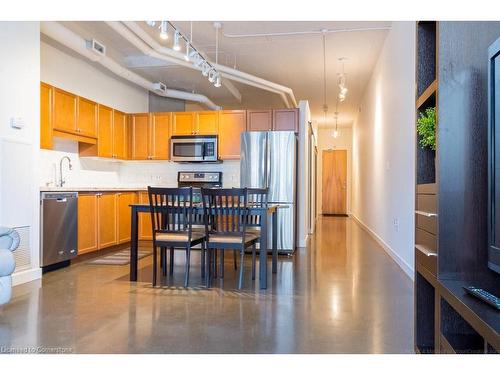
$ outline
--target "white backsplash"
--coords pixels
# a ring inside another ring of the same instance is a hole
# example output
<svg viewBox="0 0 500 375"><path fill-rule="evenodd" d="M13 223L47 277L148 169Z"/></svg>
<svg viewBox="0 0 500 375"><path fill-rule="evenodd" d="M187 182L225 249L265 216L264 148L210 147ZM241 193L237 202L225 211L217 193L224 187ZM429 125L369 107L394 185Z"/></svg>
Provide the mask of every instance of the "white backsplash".
<svg viewBox="0 0 500 375"><path fill-rule="evenodd" d="M63 166L63 172L66 182L65 187L94 187L98 188L105 187L137 187L143 188L149 185L173 187L177 186L177 171L214 171L223 173L223 187L239 187L240 179L240 160L225 161L219 164L184 164L167 161L149 161L145 162L135 161L110 161L103 159L80 158L78 154L78 144L73 141L54 139L54 150L40 150L40 187L53 186L59 181L59 161L64 155L71 158L73 169L68 172L66 160Z"/></svg>

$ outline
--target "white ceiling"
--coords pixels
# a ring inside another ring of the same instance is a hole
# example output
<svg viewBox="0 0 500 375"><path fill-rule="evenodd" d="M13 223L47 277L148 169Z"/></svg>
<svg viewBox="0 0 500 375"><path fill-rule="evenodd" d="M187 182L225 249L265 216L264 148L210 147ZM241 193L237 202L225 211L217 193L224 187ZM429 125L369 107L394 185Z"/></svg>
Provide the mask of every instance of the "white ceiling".
<svg viewBox="0 0 500 375"><path fill-rule="evenodd" d="M309 101L314 121L323 127L323 54L321 34L271 37L233 38L224 37L223 34L272 33L278 32L315 31L323 29L344 29L390 27L391 22L250 22L234 22L223 22L219 42L219 63L233 67L243 71L291 88L298 101L304 99ZM192 91L206 95L215 103L226 108L256 108L285 107L278 95L235 82L232 82L242 94L242 103L238 102L225 87L215 88L196 70L153 60L143 54L103 22L65 22L65 25L87 38L93 37L103 42L113 57L136 72L153 81L162 81L170 88ZM339 126L350 126L355 118L361 97L387 34L387 30L360 31L326 34L327 88L328 120L326 126L331 127L335 108L336 96L338 92L337 75L342 69L339 58L346 57L345 70L349 92L346 101L340 104ZM215 30L212 22L193 22L193 45L210 59L215 61ZM169 47L172 42L172 36L166 41L160 40L158 30L149 27L143 22L138 22L161 43ZM185 34L189 35L190 23L170 21Z"/></svg>

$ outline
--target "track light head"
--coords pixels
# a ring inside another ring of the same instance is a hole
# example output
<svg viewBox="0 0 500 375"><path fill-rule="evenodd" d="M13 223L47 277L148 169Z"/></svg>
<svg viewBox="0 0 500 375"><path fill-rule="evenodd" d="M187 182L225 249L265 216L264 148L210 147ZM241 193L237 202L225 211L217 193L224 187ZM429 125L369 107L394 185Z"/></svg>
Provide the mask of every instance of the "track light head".
<svg viewBox="0 0 500 375"><path fill-rule="evenodd" d="M209 82L214 83L216 79L217 75L217 73L215 69L214 68L210 69L210 70L208 74L208 78Z"/></svg>
<svg viewBox="0 0 500 375"><path fill-rule="evenodd" d="M338 98L340 102L341 102L345 101L346 97L346 95L341 93L340 91L338 97Z"/></svg>
<svg viewBox="0 0 500 375"><path fill-rule="evenodd" d="M339 132L336 128L333 132L333 134L332 134L334 138L338 138L339 134Z"/></svg>
<svg viewBox="0 0 500 375"><path fill-rule="evenodd" d="M204 60L202 67L202 75L206 77L207 77L210 69L211 68L209 64L205 61Z"/></svg>
<svg viewBox="0 0 500 375"><path fill-rule="evenodd" d="M151 27L154 27L156 25L156 21L146 21L146 24Z"/></svg>
<svg viewBox="0 0 500 375"><path fill-rule="evenodd" d="M186 41L186 47L184 57L185 61L190 61L190 45L188 41Z"/></svg>
<svg viewBox="0 0 500 375"><path fill-rule="evenodd" d="M174 34L174 39L173 50L178 51L180 51L180 32L176 30Z"/></svg>
<svg viewBox="0 0 500 375"><path fill-rule="evenodd" d="M160 28L160 38L164 40L167 40L168 38L168 25L167 21L161 21Z"/></svg>
<svg viewBox="0 0 500 375"><path fill-rule="evenodd" d="M221 87L221 78L219 73L217 73L217 76L215 81L214 86L218 88L219 87Z"/></svg>

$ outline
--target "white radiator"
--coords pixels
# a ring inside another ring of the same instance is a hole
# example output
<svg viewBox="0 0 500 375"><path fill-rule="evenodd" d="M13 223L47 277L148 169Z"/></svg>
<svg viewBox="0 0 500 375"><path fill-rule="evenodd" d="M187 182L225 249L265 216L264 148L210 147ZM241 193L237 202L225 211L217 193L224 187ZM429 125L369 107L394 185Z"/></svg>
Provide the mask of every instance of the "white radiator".
<svg viewBox="0 0 500 375"><path fill-rule="evenodd" d="M15 259L16 263L16 267L14 272L19 272L31 268L31 260L30 237L30 226L23 226L21 227L17 227L13 228L19 233L20 237L20 243L18 248L14 252Z"/></svg>

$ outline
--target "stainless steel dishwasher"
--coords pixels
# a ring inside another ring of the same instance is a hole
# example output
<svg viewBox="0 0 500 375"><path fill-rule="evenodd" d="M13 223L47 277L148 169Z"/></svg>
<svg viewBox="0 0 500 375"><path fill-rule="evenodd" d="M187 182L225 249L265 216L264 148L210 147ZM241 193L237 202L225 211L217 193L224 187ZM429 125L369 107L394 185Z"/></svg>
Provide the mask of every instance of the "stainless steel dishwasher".
<svg viewBox="0 0 500 375"><path fill-rule="evenodd" d="M71 259L77 256L77 224L78 192L43 192L41 196L41 262L43 268L61 263L61 265L68 264Z"/></svg>

